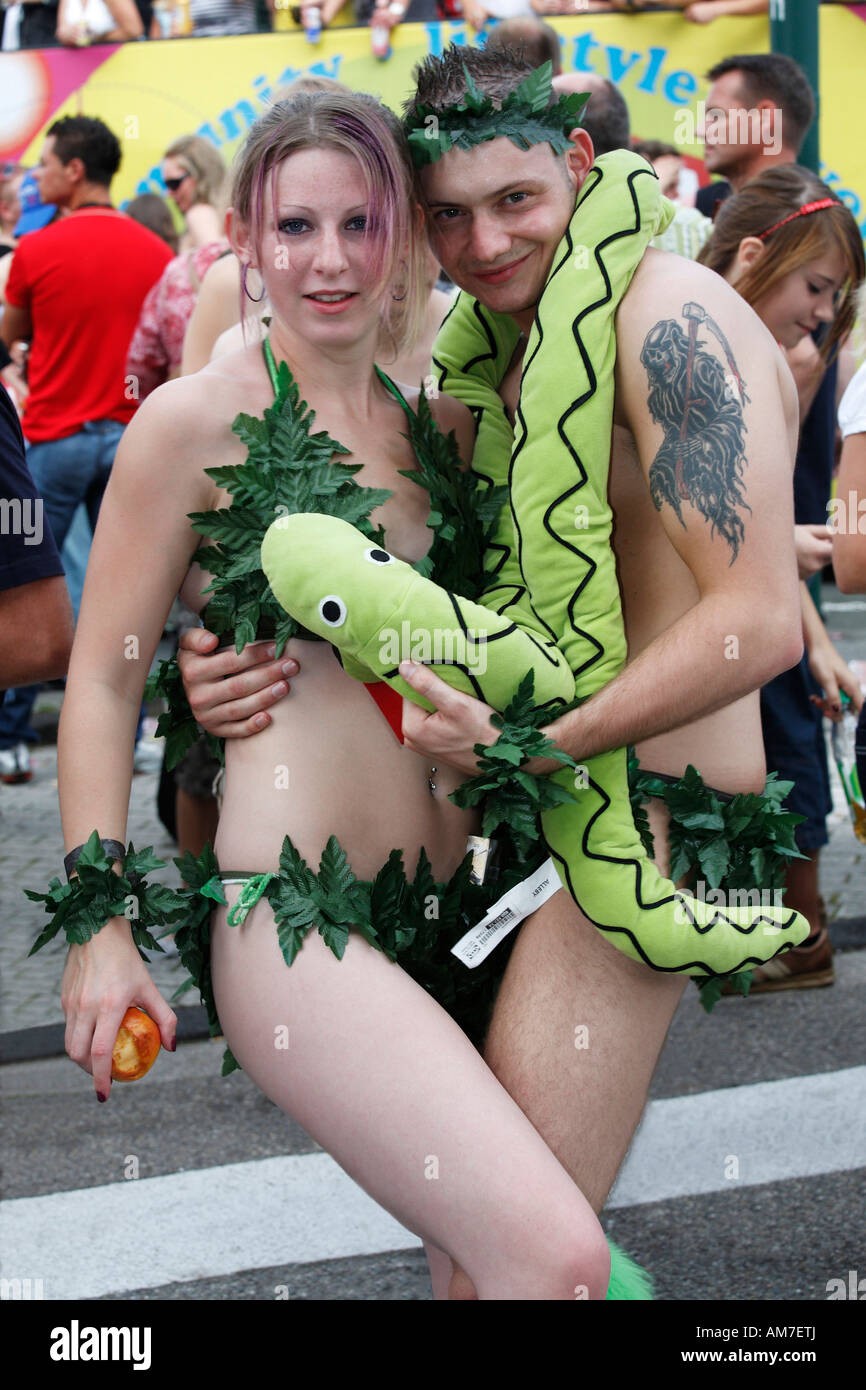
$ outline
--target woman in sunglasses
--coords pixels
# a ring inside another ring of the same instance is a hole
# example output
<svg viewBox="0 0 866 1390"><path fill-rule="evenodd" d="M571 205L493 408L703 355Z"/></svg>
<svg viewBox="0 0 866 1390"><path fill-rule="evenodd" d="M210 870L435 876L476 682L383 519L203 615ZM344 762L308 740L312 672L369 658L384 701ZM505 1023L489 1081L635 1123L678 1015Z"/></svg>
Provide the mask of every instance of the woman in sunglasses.
<svg viewBox="0 0 866 1390"><path fill-rule="evenodd" d="M220 202L226 171L222 158L213 144L201 136L185 135L174 141L165 152L161 164L161 173L166 189L185 219L185 231L181 239L180 252L195 249L223 239L223 227Z"/></svg>

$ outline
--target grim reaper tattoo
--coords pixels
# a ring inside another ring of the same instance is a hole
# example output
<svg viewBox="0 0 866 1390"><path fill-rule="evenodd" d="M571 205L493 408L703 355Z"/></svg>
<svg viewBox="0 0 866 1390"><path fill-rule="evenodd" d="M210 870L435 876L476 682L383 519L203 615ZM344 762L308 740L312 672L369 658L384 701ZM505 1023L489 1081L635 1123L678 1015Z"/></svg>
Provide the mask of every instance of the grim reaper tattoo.
<svg viewBox="0 0 866 1390"><path fill-rule="evenodd" d="M711 536L717 531L731 546L733 563L745 534L741 511L748 510L741 483L745 463L743 405L749 400L730 348L720 328L699 304L686 303L682 309L689 326L686 334L674 319L662 320L647 334L640 357L649 377L648 405L653 419L664 428L664 439L649 470L650 491L657 511L668 502L685 528L681 502L688 501L711 523ZM698 337L699 325L711 331L720 342L728 364L728 372Z"/></svg>

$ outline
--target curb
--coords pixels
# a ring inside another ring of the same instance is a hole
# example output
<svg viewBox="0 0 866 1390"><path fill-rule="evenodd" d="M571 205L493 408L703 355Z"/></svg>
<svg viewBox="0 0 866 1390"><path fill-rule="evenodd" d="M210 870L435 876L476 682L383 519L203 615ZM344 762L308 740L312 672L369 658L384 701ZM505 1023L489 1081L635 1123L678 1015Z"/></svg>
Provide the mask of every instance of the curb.
<svg viewBox="0 0 866 1390"><path fill-rule="evenodd" d="M38 1060L65 1055L65 1026L62 1022L0 1033L0 1064ZM866 917L836 919L829 924L831 942L835 950L846 951L866 948ZM176 1011L178 1020L177 1038L184 1041L203 1040L210 1038L205 1007L199 1006L180 1006Z"/></svg>
<svg viewBox="0 0 866 1390"><path fill-rule="evenodd" d="M61 1022L0 1033L0 1065L65 1056L65 1024ZM206 1011L203 1006L185 1006L177 1009L177 1038L185 1042L210 1038Z"/></svg>
<svg viewBox="0 0 866 1390"><path fill-rule="evenodd" d="M831 943L834 949L845 951L850 950L863 949L866 945L866 916L833 919L828 925Z"/></svg>

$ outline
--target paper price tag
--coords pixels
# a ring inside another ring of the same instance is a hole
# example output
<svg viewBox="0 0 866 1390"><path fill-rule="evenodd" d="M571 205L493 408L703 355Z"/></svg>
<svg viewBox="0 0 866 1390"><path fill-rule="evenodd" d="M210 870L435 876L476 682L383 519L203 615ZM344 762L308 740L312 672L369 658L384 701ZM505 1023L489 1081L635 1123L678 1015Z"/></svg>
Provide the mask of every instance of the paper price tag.
<svg viewBox="0 0 866 1390"><path fill-rule="evenodd" d="M490 909L484 919L467 933L450 949L469 969L478 966L511 930L563 886L552 859L548 858L535 873L502 896Z"/></svg>

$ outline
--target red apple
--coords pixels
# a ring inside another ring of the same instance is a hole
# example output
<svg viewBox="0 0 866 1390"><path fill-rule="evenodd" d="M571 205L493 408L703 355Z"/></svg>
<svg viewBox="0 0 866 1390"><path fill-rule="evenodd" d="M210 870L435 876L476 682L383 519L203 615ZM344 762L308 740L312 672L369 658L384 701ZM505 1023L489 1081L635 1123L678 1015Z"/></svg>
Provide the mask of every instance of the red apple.
<svg viewBox="0 0 866 1390"><path fill-rule="evenodd" d="M155 1061L161 1046L160 1032L153 1020L140 1008L132 1005L125 1013L113 1048L111 1076L114 1081L134 1081L145 1075L150 1069Z"/></svg>

